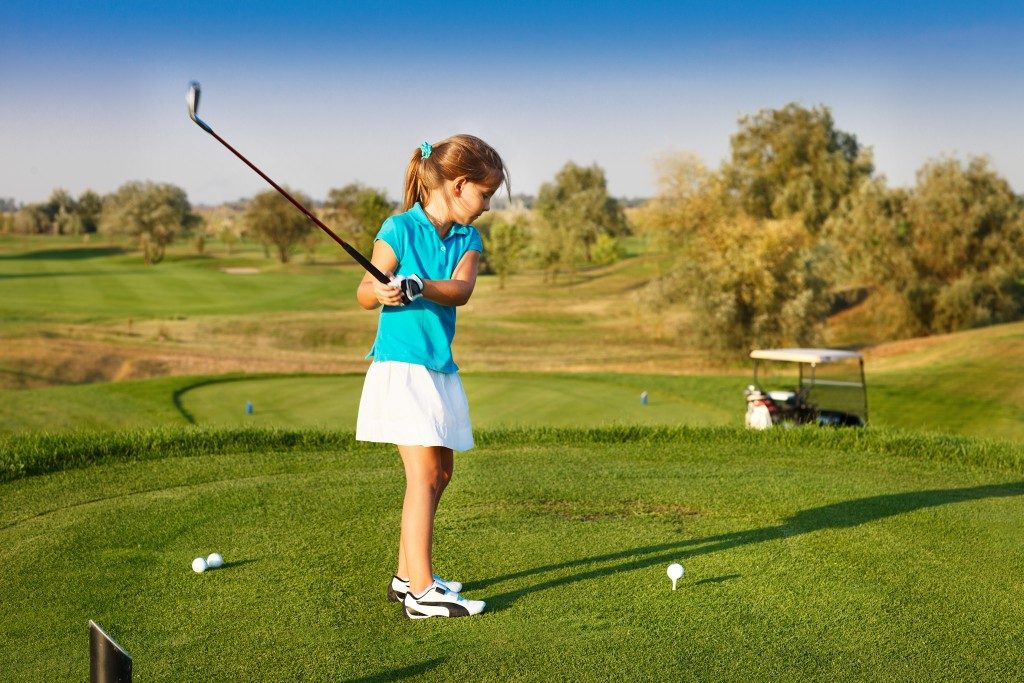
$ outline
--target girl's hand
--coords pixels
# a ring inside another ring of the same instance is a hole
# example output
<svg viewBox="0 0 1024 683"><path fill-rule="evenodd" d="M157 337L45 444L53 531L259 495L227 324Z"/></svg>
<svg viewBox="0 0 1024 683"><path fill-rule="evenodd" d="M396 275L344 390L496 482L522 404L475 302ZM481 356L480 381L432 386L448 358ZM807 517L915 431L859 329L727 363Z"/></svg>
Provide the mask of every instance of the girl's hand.
<svg viewBox="0 0 1024 683"><path fill-rule="evenodd" d="M400 288L374 280L373 285L374 293L379 303L383 305L393 306L397 306L401 305L403 298L402 292ZM391 279L395 278L391 272L384 273Z"/></svg>
<svg viewBox="0 0 1024 683"><path fill-rule="evenodd" d="M401 299L401 291L381 283L367 271L363 276L357 289L356 294L357 301L364 310L373 310L382 305L397 306ZM371 261L381 272L386 274L389 279L393 279L393 273L398 267L398 261L388 243L383 240L375 240Z"/></svg>

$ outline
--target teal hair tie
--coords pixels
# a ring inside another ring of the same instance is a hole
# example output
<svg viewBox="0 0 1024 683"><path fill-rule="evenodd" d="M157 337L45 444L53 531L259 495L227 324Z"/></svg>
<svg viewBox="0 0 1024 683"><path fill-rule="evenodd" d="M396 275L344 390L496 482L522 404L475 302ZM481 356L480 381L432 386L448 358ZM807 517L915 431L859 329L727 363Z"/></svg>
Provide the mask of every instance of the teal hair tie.
<svg viewBox="0 0 1024 683"><path fill-rule="evenodd" d="M422 159L426 159L430 157L432 153L432 145L428 142L424 141L420 146L421 156Z"/></svg>

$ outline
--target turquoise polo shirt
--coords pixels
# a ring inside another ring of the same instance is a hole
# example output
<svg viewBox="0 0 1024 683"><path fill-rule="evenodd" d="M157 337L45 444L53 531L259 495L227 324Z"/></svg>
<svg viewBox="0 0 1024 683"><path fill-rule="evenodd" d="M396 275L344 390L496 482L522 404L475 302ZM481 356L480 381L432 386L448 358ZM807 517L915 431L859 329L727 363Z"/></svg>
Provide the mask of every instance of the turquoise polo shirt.
<svg viewBox="0 0 1024 683"><path fill-rule="evenodd" d="M437 372L454 373L458 370L451 353L451 344L455 336L456 308L420 298L404 306L382 306L379 317L377 336L368 355L378 361L399 361L424 366ZM422 280L450 280L455 268L468 250L482 252L482 242L478 231L473 226L453 224L443 241L418 202L409 211L387 218L375 239L386 241L399 260L395 275L419 275Z"/></svg>

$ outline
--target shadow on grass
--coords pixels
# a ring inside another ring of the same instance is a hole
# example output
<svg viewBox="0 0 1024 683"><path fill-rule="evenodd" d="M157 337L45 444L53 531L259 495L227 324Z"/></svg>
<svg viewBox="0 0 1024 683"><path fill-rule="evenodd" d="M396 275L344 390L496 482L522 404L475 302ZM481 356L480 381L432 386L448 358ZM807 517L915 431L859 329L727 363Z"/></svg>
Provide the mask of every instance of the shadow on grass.
<svg viewBox="0 0 1024 683"><path fill-rule="evenodd" d="M641 569L723 551L742 546L786 538L822 530L850 528L874 521L940 505L986 499L1024 495L1024 481L954 489L917 491L868 497L800 511L779 525L635 548L586 558L541 566L466 585L465 590L476 590L508 581L597 564L614 563L565 576L544 580L529 586L487 597L488 611L494 612L506 609L522 596L540 591L627 571ZM737 574L713 579L718 582L735 579Z"/></svg>
<svg viewBox="0 0 1024 683"><path fill-rule="evenodd" d="M120 247L91 247L87 248L75 247L60 249L48 249L4 255L0 255L0 260L80 260L124 254L126 250Z"/></svg>
<svg viewBox="0 0 1024 683"><path fill-rule="evenodd" d="M405 667L367 676L349 680L349 683L374 683L378 682L399 680L409 678L418 677L443 664L446 658L437 658Z"/></svg>
<svg viewBox="0 0 1024 683"><path fill-rule="evenodd" d="M244 559L227 562L225 562L219 567L213 570L216 571L221 571L227 569L239 567L249 564L255 563L258 560L252 559Z"/></svg>
<svg viewBox="0 0 1024 683"><path fill-rule="evenodd" d="M81 271L41 272L23 273L0 273L0 280L16 280L57 278L70 277L100 277L112 275L106 271L99 271L83 270ZM122 271L121 275L125 274Z"/></svg>
<svg viewBox="0 0 1024 683"><path fill-rule="evenodd" d="M694 583L695 586L698 586L708 584L720 584L740 578L741 575L737 574L731 574L703 579Z"/></svg>

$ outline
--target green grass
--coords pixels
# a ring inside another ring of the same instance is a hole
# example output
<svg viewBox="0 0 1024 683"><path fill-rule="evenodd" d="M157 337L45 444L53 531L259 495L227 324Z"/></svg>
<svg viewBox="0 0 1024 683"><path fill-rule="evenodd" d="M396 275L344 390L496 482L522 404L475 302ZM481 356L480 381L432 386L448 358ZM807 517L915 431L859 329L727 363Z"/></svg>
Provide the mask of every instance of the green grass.
<svg viewBox="0 0 1024 683"><path fill-rule="evenodd" d="M334 375L238 375L167 378L25 390L0 390L0 433L114 429L167 426L310 428L346 429L354 426L362 382L362 374ZM742 424L744 405L742 391L748 376L675 376L609 373L465 373L463 379L469 398L475 428L516 427L598 427L610 425L702 426ZM1024 396L1018 387L974 381L979 362L938 365L924 370L891 370L869 378L870 428L899 428L934 433L974 435L1020 442L1024 437ZM649 403L641 406L639 393L648 391ZM246 402L253 402L253 414L245 413ZM1002 372L1021 373L1015 367Z"/></svg>
<svg viewBox="0 0 1024 683"><path fill-rule="evenodd" d="M6 238L0 241L0 344L11 340L8 354L0 350L0 430L106 428L176 424L181 412L167 401L181 386L159 378L153 385L40 389L7 393L4 388L171 373L244 371L255 367L292 376L206 384L180 395L181 404L202 425L342 428L353 423L358 380L295 376L317 368L337 372L361 368L373 335L375 315L358 309L351 294L360 272L326 243L318 264L306 264L301 255L283 267L249 244L230 257L219 247L200 257L178 244L164 263L146 268L137 253L114 245L63 238ZM575 283L544 283L539 273L518 274L500 291L494 277L482 277L470 305L461 310L454 354L463 368L477 425L594 425L629 422L643 424L737 424L743 413L742 389L750 379L745 362L716 366L691 345L684 310L653 318L638 312L637 289L658 271L657 258L637 255L610 267L581 270ZM1024 323L1016 323L865 349L872 425L1024 440ZM225 266L257 267L259 275L229 275ZM637 398L646 389L652 403L642 410ZM250 399L257 413L247 418L241 410Z"/></svg>
<svg viewBox="0 0 1024 683"><path fill-rule="evenodd" d="M1024 475L1024 322L867 350L871 427L865 430L741 430L747 367L710 364L691 346L685 310L647 318L638 311L636 292L659 265L641 254L552 287L536 273L516 276L500 291L494 278L481 277L472 304L461 311L456 351L471 404L478 448L460 456L437 523L436 568L490 605L479 619L409 623L382 597L394 557L404 478L392 448L352 440L362 373L307 374L339 359L361 368L374 321L351 300L359 272L327 245L315 264L276 265L250 245L229 257L214 245L202 258L176 246L165 263L147 269L137 253L72 238L0 238L0 345L2 386L36 386L63 378L111 376L180 359L193 375L0 391L0 671L10 680L80 680L88 669L86 623L95 618L133 654L138 680L730 680L1008 680L1021 669ZM193 556L222 551L228 566L197 577L188 567ZM688 570L679 590L671 593L664 567L677 560ZM265 368L269 374L210 374L237 354L235 369ZM229 275L227 266L259 268L259 275Z"/></svg>
<svg viewBox="0 0 1024 683"><path fill-rule="evenodd" d="M39 389L0 391L0 433L32 431L106 430L133 427L195 424L201 426L302 428L306 427L349 428L354 427L363 378L361 374L344 375L230 376L168 378ZM568 426L593 427L611 424L667 425L734 424L742 423L742 382L728 377L676 377L613 374L471 373L462 377L471 401L474 424L479 427L520 426ZM640 392L648 391L649 403L641 406ZM245 413L246 402L253 402L253 414Z"/></svg>
<svg viewBox="0 0 1024 683"><path fill-rule="evenodd" d="M246 251L234 257L201 256L173 250L163 263L147 267L136 252L109 245L73 245L64 240L56 243L34 243L34 249L0 252L0 280L5 295L0 300L0 317L8 325L27 322L94 323L115 320L268 313L286 311L330 310L342 291L348 299L362 273L354 267L337 268L338 260L312 267L301 263L283 266ZM259 275L235 275L221 269L232 266L256 267Z"/></svg>
<svg viewBox="0 0 1024 683"><path fill-rule="evenodd" d="M735 411L737 380L717 377L702 378L599 374L511 373L470 373L463 376L476 426L486 428L501 426L598 426L616 423L658 425L739 423L743 417ZM360 374L328 377L273 377L202 384L179 395L183 406L199 425L305 427L350 428L355 422L363 378ZM640 393L646 390L651 398L646 406L640 403ZM255 404L252 416L243 411L247 400Z"/></svg>
<svg viewBox="0 0 1024 683"><path fill-rule="evenodd" d="M489 601L484 616L464 620L407 622L383 594L393 564L403 479L392 449L355 443L348 434L192 430L68 436L60 445L37 435L7 437L5 453L89 454L76 468L0 483L0 620L5 626L0 668L10 680L80 680L88 669L87 620L96 618L132 655L138 680L579 680L1008 680L1024 665L1019 639L1024 541L1018 531L1024 508L1024 461L1013 444L892 432L795 430L756 435L739 429L619 429L482 431L478 448L457 458L456 473L438 517L435 558L440 572L466 582L466 595ZM217 550L228 560L226 568L195 576L190 559ZM686 576L674 593L664 571L673 560L685 564Z"/></svg>

